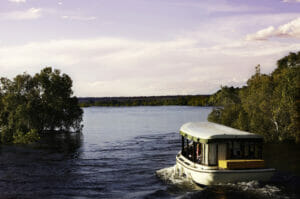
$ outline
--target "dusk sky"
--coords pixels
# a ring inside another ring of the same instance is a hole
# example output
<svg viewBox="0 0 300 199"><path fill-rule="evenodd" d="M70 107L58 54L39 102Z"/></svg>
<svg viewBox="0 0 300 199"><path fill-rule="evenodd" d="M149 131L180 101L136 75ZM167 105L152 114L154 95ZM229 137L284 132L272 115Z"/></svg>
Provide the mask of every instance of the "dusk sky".
<svg viewBox="0 0 300 199"><path fill-rule="evenodd" d="M261 72L270 73L275 69L277 60L291 52L300 51L300 0L209 0L205 1L197 0L0 0L0 77L6 77L11 78L23 72L34 74L46 66L52 66L71 76L73 83L74 94L81 97L88 96L136 96L190 94L211 94L218 90L221 85L236 86L242 86L253 75L255 66L261 63Z"/></svg>

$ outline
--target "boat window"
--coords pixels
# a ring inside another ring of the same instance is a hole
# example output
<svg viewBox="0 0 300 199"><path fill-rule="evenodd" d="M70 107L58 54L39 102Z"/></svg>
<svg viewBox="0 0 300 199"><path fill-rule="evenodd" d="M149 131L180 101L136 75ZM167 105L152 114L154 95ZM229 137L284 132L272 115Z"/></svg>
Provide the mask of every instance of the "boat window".
<svg viewBox="0 0 300 199"><path fill-rule="evenodd" d="M241 152L241 143L239 142L233 142L233 156L237 158L241 158L242 153Z"/></svg>
<svg viewBox="0 0 300 199"><path fill-rule="evenodd" d="M261 159L262 157L262 143L258 142L237 141L232 142L232 141L227 143L227 159Z"/></svg>
<svg viewBox="0 0 300 199"><path fill-rule="evenodd" d="M182 136L182 150L181 154L185 157L191 161L195 162L199 164L200 164L204 163L205 159L204 158L204 144L202 144L198 142L191 141Z"/></svg>
<svg viewBox="0 0 300 199"><path fill-rule="evenodd" d="M191 161L200 164L212 166L218 164L218 160L221 159L262 159L262 142L240 141L230 141L216 144L216 143L203 144L198 142L192 141L182 136L182 155Z"/></svg>
<svg viewBox="0 0 300 199"><path fill-rule="evenodd" d="M250 143L249 146L249 158L254 158L255 156L255 144L254 143Z"/></svg>
<svg viewBox="0 0 300 199"><path fill-rule="evenodd" d="M203 148L201 143L197 143L196 146L196 162L199 164L201 164L203 160Z"/></svg>
<svg viewBox="0 0 300 199"><path fill-rule="evenodd" d="M196 152L193 145L194 145L193 142L194 141L191 141L182 136L182 155L188 159L192 161L193 161L194 157L195 157L194 153Z"/></svg>

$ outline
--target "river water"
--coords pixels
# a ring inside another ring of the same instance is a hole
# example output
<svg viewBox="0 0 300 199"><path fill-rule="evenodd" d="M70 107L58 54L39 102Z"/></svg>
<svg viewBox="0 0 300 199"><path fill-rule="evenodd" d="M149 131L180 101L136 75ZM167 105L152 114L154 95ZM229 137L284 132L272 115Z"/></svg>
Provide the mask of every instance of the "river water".
<svg viewBox="0 0 300 199"><path fill-rule="evenodd" d="M300 184L300 147L292 144L269 144L265 146L265 156L268 166L278 168L277 172L270 182L263 184L256 181L205 187L199 187L191 183L174 177L173 172L173 167L175 163L175 156L180 149L180 139L178 130L183 123L191 121L205 121L212 108L205 107L167 106L149 107L90 107L84 109L84 128L82 134L71 134L43 135L39 144L30 146L0 146L0 199L29 198L59 199L64 198L143 198L211 198L228 199L251 198L300 198L299 188ZM159 177L155 174L158 170Z"/></svg>

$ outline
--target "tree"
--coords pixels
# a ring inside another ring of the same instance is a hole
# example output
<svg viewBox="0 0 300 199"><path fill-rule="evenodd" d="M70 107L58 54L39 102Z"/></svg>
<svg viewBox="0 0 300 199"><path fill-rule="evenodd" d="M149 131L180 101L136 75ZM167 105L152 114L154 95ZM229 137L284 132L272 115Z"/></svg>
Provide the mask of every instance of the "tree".
<svg viewBox="0 0 300 199"><path fill-rule="evenodd" d="M6 78L1 78L0 89L0 135L2 143L26 143L35 141L39 139L39 133L47 131L62 130L68 131L72 129L76 131L81 130L82 124L81 126L83 110L79 107L77 98L73 96L72 85L72 80L67 74L61 74L59 70L55 70L53 71L51 67L46 67L39 73L34 75L33 77L25 73L21 75L17 75L12 81Z"/></svg>
<svg viewBox="0 0 300 199"><path fill-rule="evenodd" d="M300 52L296 53L291 53L288 55L277 61L277 67L270 75L260 73L260 65L255 67L255 74L247 81L247 85L240 89L231 87L223 87L215 94L210 97L210 103L218 107L213 110L208 119L212 121L263 135L266 141L287 141L292 140L300 143L300 116Z"/></svg>
<svg viewBox="0 0 300 199"><path fill-rule="evenodd" d="M221 87L221 89L215 94L211 96L209 100L211 105L212 104L213 104L218 107L216 107L209 116L207 120L212 121L219 123L230 126L237 127L236 120L240 113L239 113L241 108L239 95L239 88L230 87L224 86L226 87Z"/></svg>
<svg viewBox="0 0 300 199"><path fill-rule="evenodd" d="M265 136L265 139L269 141L278 139L278 131L276 128L276 122L272 114L272 103L270 103L272 100L274 88L273 82L271 77L267 75L260 73L260 66L256 66L256 72L247 82L247 86L242 89L240 95L243 111L244 109L248 116L249 131L260 134Z"/></svg>
<svg viewBox="0 0 300 199"><path fill-rule="evenodd" d="M274 80L275 87L273 99L273 105L274 103L273 112L274 116L278 124L278 128L280 132L280 140L285 140L296 139L296 141L300 142L300 119L299 115L300 109L300 52L296 53L291 53L278 61L277 64L277 68L271 75Z"/></svg>

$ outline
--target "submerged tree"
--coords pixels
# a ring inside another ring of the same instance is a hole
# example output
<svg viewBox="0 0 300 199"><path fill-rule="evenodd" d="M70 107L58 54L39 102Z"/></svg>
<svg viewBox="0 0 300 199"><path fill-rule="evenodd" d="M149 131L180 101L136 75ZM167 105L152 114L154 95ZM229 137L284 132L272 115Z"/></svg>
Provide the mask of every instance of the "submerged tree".
<svg viewBox="0 0 300 199"><path fill-rule="evenodd" d="M82 129L81 128L83 110L79 107L77 98L73 96L72 85L72 80L67 74L61 74L59 70L53 70L49 66L33 77L25 73L21 75L17 75L12 81L6 78L1 78L0 85L0 127L1 143L28 143L39 139L39 133L48 130L73 130L77 131Z"/></svg>

